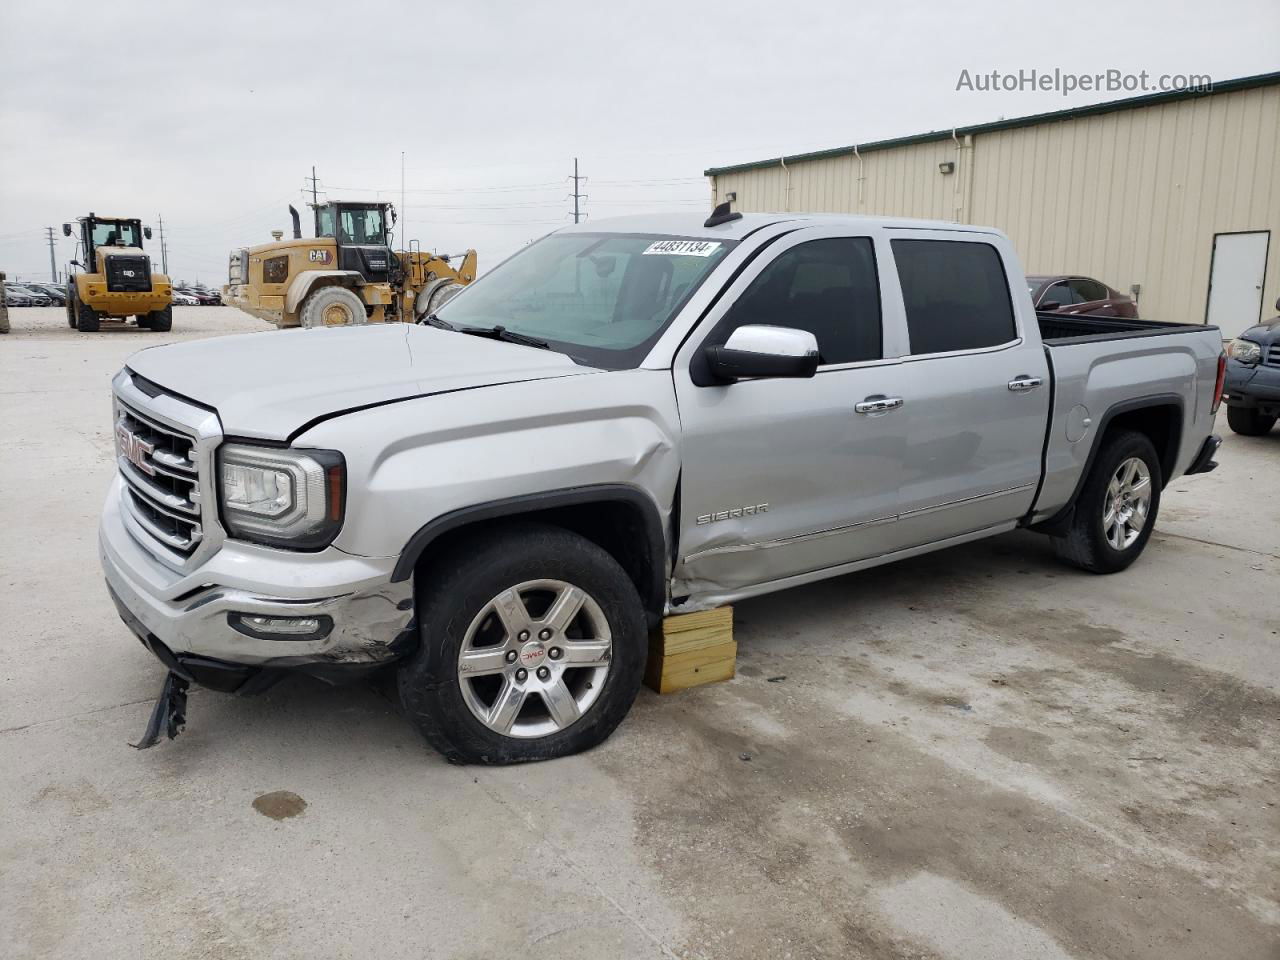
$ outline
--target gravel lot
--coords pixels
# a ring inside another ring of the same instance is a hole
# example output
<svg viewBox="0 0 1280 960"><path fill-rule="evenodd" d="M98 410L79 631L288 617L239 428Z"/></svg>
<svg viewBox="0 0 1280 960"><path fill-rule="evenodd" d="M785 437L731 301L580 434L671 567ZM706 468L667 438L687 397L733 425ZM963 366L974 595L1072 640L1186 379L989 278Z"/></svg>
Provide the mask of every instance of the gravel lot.
<svg viewBox="0 0 1280 960"><path fill-rule="evenodd" d="M0 531L0 921L6 958L39 958L712 958L1278 958L1280 938L1280 429L1265 438L1226 437L1218 472L1172 485L1147 554L1129 572L1101 579L1058 565L1045 539L1021 532L739 605L740 675L733 682L664 698L644 691L629 719L603 748L563 761L507 770L448 766L429 750L378 690L293 681L253 700L193 690L187 733L148 752L133 752L164 673L114 615L95 555L96 519L113 468L108 379L132 351L158 342L268 329L229 308L176 308L172 335L119 327L88 336L68 329L60 309L13 309L11 334L0 338ZM278 790L298 794L301 804L257 799Z"/></svg>

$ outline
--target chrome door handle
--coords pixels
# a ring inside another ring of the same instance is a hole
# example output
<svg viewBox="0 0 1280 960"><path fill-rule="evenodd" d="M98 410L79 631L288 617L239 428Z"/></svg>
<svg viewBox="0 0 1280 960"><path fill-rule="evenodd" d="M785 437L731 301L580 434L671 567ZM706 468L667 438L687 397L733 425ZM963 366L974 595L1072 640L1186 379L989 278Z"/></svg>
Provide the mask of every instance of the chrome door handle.
<svg viewBox="0 0 1280 960"><path fill-rule="evenodd" d="M868 398L861 402L856 403L854 407L855 411L860 414L873 414L886 412L902 407L904 400L900 397L888 397L879 396Z"/></svg>
<svg viewBox="0 0 1280 960"><path fill-rule="evenodd" d="M1039 387L1044 383L1041 377L1020 376L1008 382L1008 390L1016 392L1020 392L1032 390Z"/></svg>

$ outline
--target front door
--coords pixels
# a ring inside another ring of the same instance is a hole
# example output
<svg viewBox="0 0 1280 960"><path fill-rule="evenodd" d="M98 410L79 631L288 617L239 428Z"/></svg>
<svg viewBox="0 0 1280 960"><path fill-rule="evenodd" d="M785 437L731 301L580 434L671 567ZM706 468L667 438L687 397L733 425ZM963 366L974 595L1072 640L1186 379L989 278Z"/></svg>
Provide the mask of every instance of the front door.
<svg viewBox="0 0 1280 960"><path fill-rule="evenodd" d="M1260 321L1263 290L1269 243L1269 231L1215 234L1206 323L1219 327L1224 340L1233 338Z"/></svg>
<svg viewBox="0 0 1280 960"><path fill-rule="evenodd" d="M858 413L857 405L874 396L899 397L903 366L895 359L900 345L894 325L886 337L876 269L879 242L870 235L855 236L828 228L799 230L779 240L742 274L682 350L673 369L683 437L679 549L675 570L675 593L717 593L775 581L891 551L898 487L906 446L902 408ZM727 384L709 383L699 372L698 357L705 345L724 342L733 329L750 324L796 327L814 333L821 355L818 373L810 379L756 379Z"/></svg>

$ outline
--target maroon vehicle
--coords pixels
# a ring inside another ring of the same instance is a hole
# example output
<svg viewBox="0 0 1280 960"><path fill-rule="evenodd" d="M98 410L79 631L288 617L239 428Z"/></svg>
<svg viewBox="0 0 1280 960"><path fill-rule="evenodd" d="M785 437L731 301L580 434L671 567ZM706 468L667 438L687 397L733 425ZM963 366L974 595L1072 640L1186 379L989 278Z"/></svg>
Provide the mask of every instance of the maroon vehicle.
<svg viewBox="0 0 1280 960"><path fill-rule="evenodd" d="M1064 275L1029 275L1026 280L1036 311L1053 311L1061 314L1127 318L1138 318L1136 305L1131 298L1092 278Z"/></svg>

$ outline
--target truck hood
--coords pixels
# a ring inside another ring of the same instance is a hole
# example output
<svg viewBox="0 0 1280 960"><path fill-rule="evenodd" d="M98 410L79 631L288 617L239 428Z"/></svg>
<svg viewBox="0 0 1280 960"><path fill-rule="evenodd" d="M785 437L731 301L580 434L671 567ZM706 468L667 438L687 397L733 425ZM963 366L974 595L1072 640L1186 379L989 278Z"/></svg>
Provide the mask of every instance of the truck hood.
<svg viewBox="0 0 1280 960"><path fill-rule="evenodd" d="M577 364L561 353L422 326L392 323L333 329L296 329L240 335L148 348L127 360L128 369L170 392L217 410L225 434L244 437L287 441L305 425L350 410L431 395L509 383L601 372Z"/></svg>

